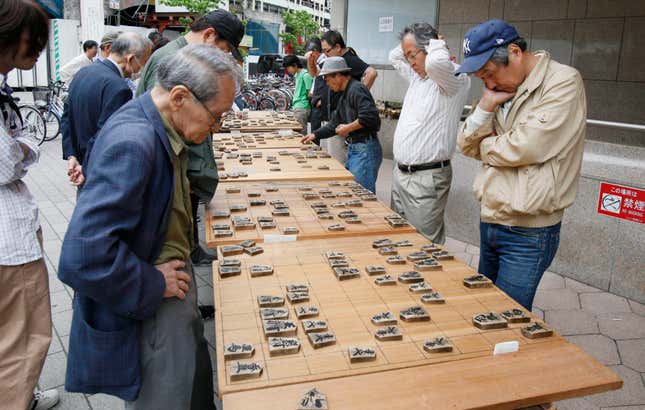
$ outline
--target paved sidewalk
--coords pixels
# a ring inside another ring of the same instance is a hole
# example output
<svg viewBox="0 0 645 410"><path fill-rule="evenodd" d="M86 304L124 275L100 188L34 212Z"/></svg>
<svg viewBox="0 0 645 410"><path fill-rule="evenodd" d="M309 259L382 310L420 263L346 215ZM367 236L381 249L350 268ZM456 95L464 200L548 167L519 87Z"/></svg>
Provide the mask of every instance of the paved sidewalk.
<svg viewBox="0 0 645 410"><path fill-rule="evenodd" d="M636 410L645 408L645 306L552 273L546 272L536 298L534 313L545 320L562 334L618 373L624 379L624 386L621 390L558 403L558 409L571 409L590 410L610 408ZM72 316L71 303L73 292L59 281L56 276L61 246L75 203L75 190L67 181L65 162L62 160L60 139L43 144L40 163L28 172L26 183L38 202L43 232L47 266L49 270L52 313L54 329L52 342L39 384L42 389L58 388L62 399L56 409L123 409L122 401L109 396L100 394L94 395L73 394L65 392L63 387L68 348L68 338ZM471 266L477 266L479 251L477 247L448 238L447 248L456 254L458 258ZM211 268L196 268L200 302L212 304L213 298ZM391 162L385 161L381 172L378 190L379 197L389 203L389 191ZM205 335L210 345L211 355L214 359L214 321L205 322Z"/></svg>

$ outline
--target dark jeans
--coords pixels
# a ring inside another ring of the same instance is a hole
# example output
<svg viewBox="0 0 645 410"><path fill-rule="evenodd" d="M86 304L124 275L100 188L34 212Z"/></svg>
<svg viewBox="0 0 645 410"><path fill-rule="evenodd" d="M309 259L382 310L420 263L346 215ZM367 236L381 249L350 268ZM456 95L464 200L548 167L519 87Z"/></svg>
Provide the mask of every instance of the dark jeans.
<svg viewBox="0 0 645 410"><path fill-rule="evenodd" d="M309 122L311 123L311 131L313 132L322 127L322 111L320 108L312 107L310 114Z"/></svg>
<svg viewBox="0 0 645 410"><path fill-rule="evenodd" d="M344 167L352 173L356 181L371 192L376 193L376 189L375 185L382 160L382 148L377 138L371 138L365 142L355 143L349 143L347 151L347 160Z"/></svg>
<svg viewBox="0 0 645 410"><path fill-rule="evenodd" d="M552 226L541 228L530 228L509 226L480 222L480 231L481 245L479 265L478 271L493 281L497 286L525 308L531 312L534 297L539 283L544 272L550 265L557 251L560 235L560 223Z"/></svg>

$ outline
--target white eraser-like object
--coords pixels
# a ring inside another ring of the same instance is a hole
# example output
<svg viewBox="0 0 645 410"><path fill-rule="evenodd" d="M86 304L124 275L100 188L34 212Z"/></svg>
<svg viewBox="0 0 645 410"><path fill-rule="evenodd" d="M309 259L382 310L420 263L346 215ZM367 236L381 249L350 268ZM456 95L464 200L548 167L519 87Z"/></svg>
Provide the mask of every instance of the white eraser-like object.
<svg viewBox="0 0 645 410"><path fill-rule="evenodd" d="M497 343L494 347L493 355L497 355L517 352L519 349L519 342L517 341L506 341L508 342L503 342Z"/></svg>

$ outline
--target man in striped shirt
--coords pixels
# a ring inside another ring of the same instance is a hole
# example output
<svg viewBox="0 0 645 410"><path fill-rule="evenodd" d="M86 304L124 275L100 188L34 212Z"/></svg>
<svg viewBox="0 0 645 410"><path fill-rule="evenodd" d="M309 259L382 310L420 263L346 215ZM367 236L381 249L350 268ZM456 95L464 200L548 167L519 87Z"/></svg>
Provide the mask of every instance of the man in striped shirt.
<svg viewBox="0 0 645 410"><path fill-rule="evenodd" d="M448 197L452 176L450 161L455 149L460 116L467 98L470 87L470 80L467 75L454 76L459 66L451 61L449 51L435 29L429 23L417 23L405 28L401 34L401 44L390 51L389 60L397 71L409 84L394 137L393 148L395 166L393 171L392 208L407 219L425 237L437 243L444 243L445 237L443 216Z"/></svg>

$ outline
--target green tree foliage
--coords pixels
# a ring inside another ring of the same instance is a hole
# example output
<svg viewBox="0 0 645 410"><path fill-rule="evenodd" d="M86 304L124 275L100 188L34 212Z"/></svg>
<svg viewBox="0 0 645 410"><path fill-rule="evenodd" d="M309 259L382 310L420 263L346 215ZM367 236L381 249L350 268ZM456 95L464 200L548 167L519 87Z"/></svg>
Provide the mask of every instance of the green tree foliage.
<svg viewBox="0 0 645 410"><path fill-rule="evenodd" d="M291 44L294 53L296 54L303 55L305 51L305 46L298 44L298 39L306 40L312 37L318 37L318 33L320 29L319 24L313 19L312 15L305 11L286 11L282 16L283 22L287 28L286 32L278 34L285 44Z"/></svg>
<svg viewBox="0 0 645 410"><path fill-rule="evenodd" d="M184 7L191 13L202 15L208 12L216 9L223 5L223 1L219 0L157 0L163 5L175 7ZM193 22L193 19L189 17L182 17L178 20L187 27Z"/></svg>

